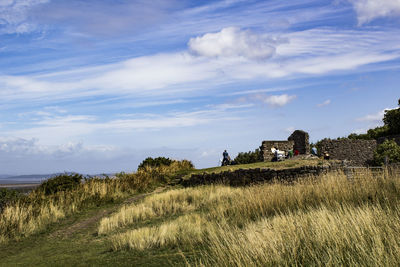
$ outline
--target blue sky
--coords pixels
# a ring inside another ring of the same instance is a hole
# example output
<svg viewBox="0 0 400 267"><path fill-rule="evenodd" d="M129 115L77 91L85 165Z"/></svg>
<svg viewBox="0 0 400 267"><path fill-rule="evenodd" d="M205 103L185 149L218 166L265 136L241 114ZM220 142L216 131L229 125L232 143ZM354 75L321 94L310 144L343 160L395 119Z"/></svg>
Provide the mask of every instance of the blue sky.
<svg viewBox="0 0 400 267"><path fill-rule="evenodd" d="M163 156L192 160L197 167L216 166L225 148L234 157L238 152L254 150L266 139L286 139L294 129L309 131L311 141L348 135L353 132L360 133L381 124L384 109L394 108L400 95L400 0L348 0L248 1L232 0L210 1L157 1L0 0L0 173L19 174L73 171L88 173L131 171L147 156Z"/></svg>

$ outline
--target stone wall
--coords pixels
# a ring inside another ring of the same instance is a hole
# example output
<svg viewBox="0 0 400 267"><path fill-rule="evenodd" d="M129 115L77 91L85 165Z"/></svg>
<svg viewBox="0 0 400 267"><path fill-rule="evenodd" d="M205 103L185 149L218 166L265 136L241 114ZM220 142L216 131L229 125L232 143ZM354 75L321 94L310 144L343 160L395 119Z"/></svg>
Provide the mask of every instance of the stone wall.
<svg viewBox="0 0 400 267"><path fill-rule="evenodd" d="M300 154L309 154L310 152L309 138L309 134L307 132L300 130L296 130L289 136L288 140L290 141L294 141L294 145L293 149L296 150L298 150Z"/></svg>
<svg viewBox="0 0 400 267"><path fill-rule="evenodd" d="M280 150L287 151L294 148L294 142L293 140L291 141L263 141L261 146L260 148L263 154L264 161L271 161L274 156L275 155L271 152L271 148L274 147Z"/></svg>
<svg viewBox="0 0 400 267"><path fill-rule="evenodd" d="M210 184L224 184L232 186L242 186L260 183L276 181L291 182L301 178L320 175L334 169L338 169L339 165L332 164L327 165L307 166L278 170L258 168L252 169L241 169L234 171L227 171L219 173L213 173L193 174L189 179L180 181L184 187Z"/></svg>
<svg viewBox="0 0 400 267"><path fill-rule="evenodd" d="M334 140L326 139L319 142L318 147L318 152L321 156L325 151L329 153L331 159L342 160L348 160L352 163L350 164L356 166L361 166L366 165L373 160L374 152L377 146L377 142L374 140L358 140L346 139Z"/></svg>
<svg viewBox="0 0 400 267"><path fill-rule="evenodd" d="M400 135L389 135L391 136L382 137L377 139L377 143L380 144L381 144L386 140L394 140L399 146L400 144Z"/></svg>

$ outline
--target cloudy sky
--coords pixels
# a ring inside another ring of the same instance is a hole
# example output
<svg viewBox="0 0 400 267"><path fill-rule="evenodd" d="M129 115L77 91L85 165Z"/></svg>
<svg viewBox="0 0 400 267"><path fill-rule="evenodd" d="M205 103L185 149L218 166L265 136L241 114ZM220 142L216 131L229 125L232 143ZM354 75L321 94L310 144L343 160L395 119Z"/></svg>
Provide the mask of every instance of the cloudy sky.
<svg viewBox="0 0 400 267"><path fill-rule="evenodd" d="M395 107L400 96L400 0L298 0L290 1L268 0L261 1L251 0L153 0L0 0L0 174L19 174L73 171L88 173L131 171L147 156L163 156L192 160L197 167L216 166L225 148L234 157L238 152L254 150L266 139L286 139L293 129L308 130L312 142L327 137L345 136L353 132L361 133L380 124L384 109Z"/></svg>

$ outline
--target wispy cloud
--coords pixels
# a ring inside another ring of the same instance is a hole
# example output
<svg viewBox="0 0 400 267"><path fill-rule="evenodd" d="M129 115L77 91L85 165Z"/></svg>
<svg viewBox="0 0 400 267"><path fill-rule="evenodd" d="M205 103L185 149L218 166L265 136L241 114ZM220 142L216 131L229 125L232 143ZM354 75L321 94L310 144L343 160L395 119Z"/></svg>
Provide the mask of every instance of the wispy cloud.
<svg viewBox="0 0 400 267"><path fill-rule="evenodd" d="M369 114L363 117L357 118L357 121L369 122L373 123L377 123L382 122L383 116L384 118L385 110L383 110L373 114Z"/></svg>
<svg viewBox="0 0 400 267"><path fill-rule="evenodd" d="M330 99L326 100L324 102L317 104L317 107L323 107L328 105L332 102L331 101Z"/></svg>
<svg viewBox="0 0 400 267"><path fill-rule="evenodd" d="M244 57L200 57L192 54L187 51L159 54L134 58L116 63L74 70L67 72L58 72L37 76L0 76L1 94L3 100L22 99L39 100L46 96L52 99L72 99L100 95L117 95L154 96L169 95L179 93L183 96L191 92L204 93L213 89L208 86L211 82L214 88L221 84L231 84L241 81L267 81L275 78L320 75L337 71L351 70L355 71L359 68L367 65L372 68L371 64L393 60L400 57L400 31L394 30L390 33L391 38L381 32L366 32L345 31L339 32L331 30L312 30L284 35L290 42L279 45L275 56L266 61L255 61L250 58L259 54L245 54L250 51L237 46L228 54L238 56L241 52Z"/></svg>
<svg viewBox="0 0 400 267"><path fill-rule="evenodd" d="M29 33L37 29L37 25L29 20L29 12L36 6L50 2L47 0L4 0L0 2L0 34L13 34L15 33L20 34Z"/></svg>
<svg viewBox="0 0 400 267"><path fill-rule="evenodd" d="M67 1L53 1L39 9L34 10L34 15L39 23L46 25L65 27L68 32L77 36L117 36L123 34L131 33L163 21L168 15L168 11L171 12L178 9L183 5L176 1L163 1L159 0L151 1L119 1L115 2L88 0L85 1L73 0Z"/></svg>
<svg viewBox="0 0 400 267"><path fill-rule="evenodd" d="M377 18L386 17L396 16L400 16L400 1L396 0L348 0L353 4L354 8L357 13L357 16L359 25L362 25L371 21Z"/></svg>
<svg viewBox="0 0 400 267"><path fill-rule="evenodd" d="M65 140L78 140L82 137L97 133L106 133L121 134L145 131L158 131L168 129L191 127L210 124L217 122L236 120L240 118L232 111L251 107L251 105L237 105L227 104L223 105L211 106L207 109L188 112L171 112L167 114L120 114L118 119L105 120L91 115L74 115L58 113L38 112L31 114L29 118L24 118L26 127L22 130L12 130L5 133L9 136L17 136L26 139L34 137L41 140L45 140L47 144L54 144L61 143Z"/></svg>

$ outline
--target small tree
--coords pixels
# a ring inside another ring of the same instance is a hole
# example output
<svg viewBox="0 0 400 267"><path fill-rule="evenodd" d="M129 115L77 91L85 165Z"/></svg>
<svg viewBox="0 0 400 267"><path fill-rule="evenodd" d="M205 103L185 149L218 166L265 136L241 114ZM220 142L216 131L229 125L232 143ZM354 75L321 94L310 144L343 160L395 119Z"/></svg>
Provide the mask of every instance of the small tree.
<svg viewBox="0 0 400 267"><path fill-rule="evenodd" d="M71 190L75 188L80 184L82 179L83 179L83 176L79 174L72 174L64 173L66 174L61 174L47 180L42 183L36 190L40 190L44 192L46 196L47 195L53 194L60 191L66 191Z"/></svg>
<svg viewBox="0 0 400 267"><path fill-rule="evenodd" d="M379 165L383 165L385 162L385 158L387 158L387 163L393 163L400 162L400 146L393 140L385 140L384 143L380 144L377 148L374 155L374 159L375 163Z"/></svg>
<svg viewBox="0 0 400 267"><path fill-rule="evenodd" d="M141 169L145 168L145 166L152 167L159 167L162 165L169 166L174 161L168 158L162 157L153 158L149 157L148 157L139 164L138 169L138 170Z"/></svg>
<svg viewBox="0 0 400 267"><path fill-rule="evenodd" d="M254 151L244 152L240 152L233 161L237 164L247 164L251 163L262 162L263 160L263 156L261 151L259 150L261 149L257 149Z"/></svg>

